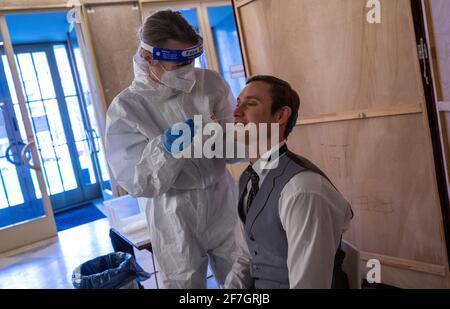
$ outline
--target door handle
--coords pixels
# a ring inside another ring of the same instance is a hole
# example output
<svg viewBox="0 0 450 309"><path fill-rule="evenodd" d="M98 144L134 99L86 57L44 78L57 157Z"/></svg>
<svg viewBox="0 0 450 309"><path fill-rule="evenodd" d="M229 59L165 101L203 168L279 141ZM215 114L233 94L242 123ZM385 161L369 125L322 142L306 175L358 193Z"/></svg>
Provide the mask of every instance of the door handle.
<svg viewBox="0 0 450 309"><path fill-rule="evenodd" d="M91 141L92 145L92 152L91 150L91 146L89 146L89 151L92 153L90 154L99 153L100 151L100 145L98 145L96 141L98 141L99 138L96 130L94 129L89 129L91 130L86 130L86 134L88 135L89 141ZM91 136L87 132L93 133L92 134L92 139Z"/></svg>
<svg viewBox="0 0 450 309"><path fill-rule="evenodd" d="M11 153L13 146L18 147L26 145L22 142L17 142L17 143L9 145L6 150L5 153L6 160L12 164L18 166L22 164L23 163L19 160L17 163L12 157L11 159Z"/></svg>
<svg viewBox="0 0 450 309"><path fill-rule="evenodd" d="M91 155L92 155L95 153L99 153L99 146L96 141L97 139L98 141L99 137L95 129L91 129L89 130L85 130L85 131L87 138L89 150ZM92 133L92 135L88 134L91 133Z"/></svg>
<svg viewBox="0 0 450 309"><path fill-rule="evenodd" d="M99 153L100 152L99 145L97 145L99 138L99 137L95 129L93 129L91 130L94 136L93 146L94 150L95 153Z"/></svg>
<svg viewBox="0 0 450 309"><path fill-rule="evenodd" d="M94 152L93 151L91 135L89 134L89 130L85 129L85 135L89 151L90 155L93 155Z"/></svg>
<svg viewBox="0 0 450 309"><path fill-rule="evenodd" d="M31 169L38 170L40 170L40 168L39 164L35 165L31 164L29 161L29 160L26 155L28 151L28 150L34 143L34 141L31 142L26 144L23 148L21 152L21 157L25 165Z"/></svg>

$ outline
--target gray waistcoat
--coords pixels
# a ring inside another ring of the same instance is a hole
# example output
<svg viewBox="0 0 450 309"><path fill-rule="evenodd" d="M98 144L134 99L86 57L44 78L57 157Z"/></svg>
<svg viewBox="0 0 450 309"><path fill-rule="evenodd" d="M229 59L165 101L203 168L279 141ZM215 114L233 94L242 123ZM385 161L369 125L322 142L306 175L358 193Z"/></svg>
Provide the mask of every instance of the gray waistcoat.
<svg viewBox="0 0 450 309"><path fill-rule="evenodd" d="M267 289L280 288L289 288L289 280L287 264L288 248L286 233L282 226L279 214L279 200L282 190L292 177L307 170L317 173L328 179L326 175L317 167L306 159L296 155L283 146L280 150L280 155L278 167L269 171L252 203L246 218L243 212L243 198L247 192L246 188L250 175L245 172L241 175L239 182L240 195L239 204L239 214L241 219L245 224L245 230L246 240L252 257L251 266L251 275L255 281L255 288ZM336 254L332 288L346 288L346 279L341 267L345 254L339 249Z"/></svg>

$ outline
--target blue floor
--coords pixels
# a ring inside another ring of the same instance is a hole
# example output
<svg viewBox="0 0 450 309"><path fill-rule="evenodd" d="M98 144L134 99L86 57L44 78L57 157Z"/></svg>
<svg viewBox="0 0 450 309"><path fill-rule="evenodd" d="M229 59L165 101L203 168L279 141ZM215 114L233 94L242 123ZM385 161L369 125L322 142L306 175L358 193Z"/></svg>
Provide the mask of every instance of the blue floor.
<svg viewBox="0 0 450 309"><path fill-rule="evenodd" d="M58 232L74 227L94 221L105 218L105 215L99 210L97 208L93 203L88 203L88 204L81 206L65 211L55 214L55 219Z"/></svg>

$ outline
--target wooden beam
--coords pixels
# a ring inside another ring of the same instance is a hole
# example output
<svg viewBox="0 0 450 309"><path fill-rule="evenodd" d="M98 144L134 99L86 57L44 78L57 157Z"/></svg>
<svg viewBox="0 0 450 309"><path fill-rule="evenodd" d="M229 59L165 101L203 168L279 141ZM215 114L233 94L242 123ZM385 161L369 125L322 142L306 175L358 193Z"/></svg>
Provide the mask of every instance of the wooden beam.
<svg viewBox="0 0 450 309"><path fill-rule="evenodd" d="M448 270L446 266L427 263L420 262L412 260L394 257L374 253L361 251L363 252L360 252L361 260L367 261L371 259L376 259L380 261L380 263L389 266L422 272L440 276L444 277L448 274Z"/></svg>
<svg viewBox="0 0 450 309"><path fill-rule="evenodd" d="M136 0L84 0L83 3L83 4L91 7L105 5L110 5L129 4L138 4L138 1Z"/></svg>
<svg viewBox="0 0 450 309"><path fill-rule="evenodd" d="M235 4L236 8L239 8L252 2L256 0L235 0Z"/></svg>
<svg viewBox="0 0 450 309"><path fill-rule="evenodd" d="M299 118L297 125L307 125L323 123L331 122L344 121L363 119L392 116L396 116L409 114L422 113L422 104L418 103L419 104L409 104L405 105L388 107L367 109L350 111L336 113L330 114L324 114L315 116Z"/></svg>
<svg viewBox="0 0 450 309"><path fill-rule="evenodd" d="M84 42L87 54L90 58L89 60L90 66L93 76L95 88L91 90L96 92L97 100L96 108L94 110L97 120L102 142L104 142L105 126L106 119L107 105L102 82L100 76L96 59L96 55L94 49L91 37L90 27L89 26L86 7L82 5L80 12L80 22L82 33L84 38Z"/></svg>
<svg viewBox="0 0 450 309"><path fill-rule="evenodd" d="M233 0L234 2L234 9L236 20L236 25L237 27L239 40L243 63L245 71L247 78L251 76L252 76L250 65L248 60L246 44L245 38L245 34L243 30L242 25L241 18L240 20L241 15L239 12L239 8L237 5L237 0Z"/></svg>
<svg viewBox="0 0 450 309"><path fill-rule="evenodd" d="M4 7L0 8L0 14L22 13L33 12L46 11L44 12L57 11L65 11L70 9L72 7L65 4L55 4L51 5L40 5L31 7L31 6L24 7L19 6L15 7L14 6Z"/></svg>
<svg viewBox="0 0 450 309"><path fill-rule="evenodd" d="M206 51L206 55L209 69L213 70L217 72L220 72L217 53L216 48L214 42L214 38L209 21L208 13L207 11L207 7L201 4L196 6L199 26L201 32L204 38L204 47Z"/></svg>

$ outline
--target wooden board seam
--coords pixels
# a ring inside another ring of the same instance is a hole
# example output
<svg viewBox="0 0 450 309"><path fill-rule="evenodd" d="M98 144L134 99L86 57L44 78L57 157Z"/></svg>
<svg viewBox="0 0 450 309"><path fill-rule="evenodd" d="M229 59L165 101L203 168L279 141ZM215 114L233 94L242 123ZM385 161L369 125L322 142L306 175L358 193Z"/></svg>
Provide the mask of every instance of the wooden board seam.
<svg viewBox="0 0 450 309"><path fill-rule="evenodd" d="M422 104L412 104L390 108L376 108L360 110L349 111L330 114L325 114L314 116L301 118L297 121L297 125L304 125L317 124L331 122L343 121L374 118L381 117L397 116L409 114L423 113Z"/></svg>
<svg viewBox="0 0 450 309"><path fill-rule="evenodd" d="M389 266L405 269L421 272L427 273L444 277L448 274L448 270L445 266L427 263L406 259L388 256L375 253L360 251L361 260L367 261L371 259L376 259L380 261L380 263ZM381 267L381 277L383 274L383 270Z"/></svg>
<svg viewBox="0 0 450 309"><path fill-rule="evenodd" d="M235 4L236 8L241 8L241 7L250 3L256 0L235 0Z"/></svg>
<svg viewBox="0 0 450 309"><path fill-rule="evenodd" d="M0 8L0 14L25 13L28 12L32 12L47 11L45 10L52 11L56 10L59 11L68 10L72 7L65 4L54 4L52 5L38 5L34 7L26 6L21 6L13 7L15 6L4 7Z"/></svg>
<svg viewBox="0 0 450 309"><path fill-rule="evenodd" d="M123 0L119 1L111 1L97 2L93 2L85 1L84 4L85 6L92 7L100 6L113 5L119 5L130 4L134 4L139 5L138 1L134 0Z"/></svg>

